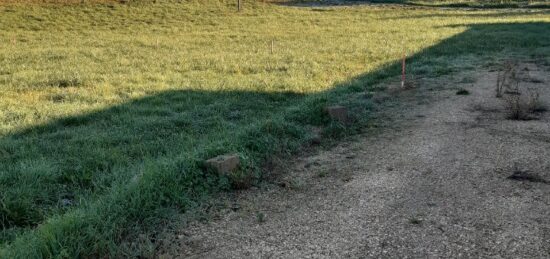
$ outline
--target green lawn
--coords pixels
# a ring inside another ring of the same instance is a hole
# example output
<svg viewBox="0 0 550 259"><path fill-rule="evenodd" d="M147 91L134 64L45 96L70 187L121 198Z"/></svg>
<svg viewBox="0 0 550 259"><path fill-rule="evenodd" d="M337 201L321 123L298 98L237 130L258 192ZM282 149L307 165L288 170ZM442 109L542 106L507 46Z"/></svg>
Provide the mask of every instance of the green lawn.
<svg viewBox="0 0 550 259"><path fill-rule="evenodd" d="M235 13L234 1L208 0L160 3L45 5L0 4L0 206L0 258L129 256L121 244L148 230L157 228L173 216L201 203L212 193L231 188L231 183L248 174L261 178L261 166L273 156L283 157L296 151L310 140L312 127L322 127L326 136L335 137L360 131L368 122L369 111L376 108L370 99L358 94L400 74L398 60L405 51L409 57L409 72L419 77L434 77L480 66L504 57L516 56L541 59L550 65L550 11L543 9L491 9L475 10L416 8L388 5L333 7L301 7L245 2L244 12ZM242 170L229 179L212 174L203 168L201 161L225 153L238 153L243 161ZM355 125L347 129L330 122L323 112L324 105L337 103L349 106L356 120Z"/></svg>

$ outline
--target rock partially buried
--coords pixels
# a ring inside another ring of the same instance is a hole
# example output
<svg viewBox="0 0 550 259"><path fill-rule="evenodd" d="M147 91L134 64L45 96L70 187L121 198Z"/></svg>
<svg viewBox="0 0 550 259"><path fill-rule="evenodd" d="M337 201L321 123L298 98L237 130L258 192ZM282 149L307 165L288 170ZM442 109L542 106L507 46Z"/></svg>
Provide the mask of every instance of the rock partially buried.
<svg viewBox="0 0 550 259"><path fill-rule="evenodd" d="M214 170L219 174L227 174L237 169L240 163L240 158L236 155L221 155L214 158L208 159L206 162L206 166Z"/></svg>
<svg viewBox="0 0 550 259"><path fill-rule="evenodd" d="M313 145L317 145L321 144L322 140L322 130L319 128L316 127L312 129L312 138L310 139L310 143Z"/></svg>
<svg viewBox="0 0 550 259"><path fill-rule="evenodd" d="M322 140L320 136L319 135L315 135L311 138L310 143L313 145L320 145L322 142Z"/></svg>
<svg viewBox="0 0 550 259"><path fill-rule="evenodd" d="M326 108L327 113L328 113L331 118L332 119L337 121L343 124L347 124L348 122L348 115L347 108L343 106L337 105L335 106L330 106Z"/></svg>

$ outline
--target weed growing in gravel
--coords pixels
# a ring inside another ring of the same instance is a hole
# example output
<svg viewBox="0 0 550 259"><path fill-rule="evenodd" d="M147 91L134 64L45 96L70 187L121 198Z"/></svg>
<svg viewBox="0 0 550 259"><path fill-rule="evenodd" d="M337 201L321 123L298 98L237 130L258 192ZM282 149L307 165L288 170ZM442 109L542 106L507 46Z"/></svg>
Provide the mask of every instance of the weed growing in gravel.
<svg viewBox="0 0 550 259"><path fill-rule="evenodd" d="M329 172L328 170L320 170L317 174L318 177L323 178L327 176L328 176Z"/></svg>
<svg viewBox="0 0 550 259"><path fill-rule="evenodd" d="M256 215L256 219L258 223L264 223L266 221L266 217L264 213L260 212L257 212Z"/></svg>
<svg viewBox="0 0 550 259"><path fill-rule="evenodd" d="M528 112L533 113L539 113L546 112L548 109L547 105L541 101L540 96L538 89L534 88L528 88L527 91L528 98L527 103L527 108Z"/></svg>
<svg viewBox="0 0 550 259"><path fill-rule="evenodd" d="M519 61L514 60L503 63L503 69L497 74L496 93L497 98L503 98L506 104L506 108L508 112L508 119L515 120L528 120L537 119L536 113L544 112L546 108L545 104L540 100L540 95L539 90L535 87L529 87L525 86L525 82L529 80L528 69L521 66Z"/></svg>

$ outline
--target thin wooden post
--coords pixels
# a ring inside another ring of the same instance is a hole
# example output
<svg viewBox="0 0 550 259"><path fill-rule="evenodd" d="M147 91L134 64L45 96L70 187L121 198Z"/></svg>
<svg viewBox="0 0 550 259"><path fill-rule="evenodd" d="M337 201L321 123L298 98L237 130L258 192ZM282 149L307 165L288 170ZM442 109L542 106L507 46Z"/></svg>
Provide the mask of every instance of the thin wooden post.
<svg viewBox="0 0 550 259"><path fill-rule="evenodd" d="M401 87L403 88L405 87L406 71L406 56L404 52L402 62L402 74Z"/></svg>
<svg viewBox="0 0 550 259"><path fill-rule="evenodd" d="M242 11L241 10L241 0L237 0L237 4L238 12Z"/></svg>

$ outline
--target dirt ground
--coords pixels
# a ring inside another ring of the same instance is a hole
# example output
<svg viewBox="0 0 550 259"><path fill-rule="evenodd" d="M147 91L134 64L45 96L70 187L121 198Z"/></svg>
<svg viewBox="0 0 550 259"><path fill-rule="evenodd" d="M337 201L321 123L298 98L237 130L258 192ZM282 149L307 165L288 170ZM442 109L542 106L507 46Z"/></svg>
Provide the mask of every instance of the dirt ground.
<svg viewBox="0 0 550 259"><path fill-rule="evenodd" d="M393 126L375 134L366 134L340 144L328 150L322 150L290 162L279 180L287 184L272 184L239 193L230 200L233 204L216 219L202 223L197 222L175 234L162 257L193 258L419 258L446 257L460 258L483 257L510 258L550 258L550 112L537 114L537 119L520 121L507 119L504 101L495 97L496 71L475 71L444 80L424 82L408 93L394 94L392 98L399 98L408 105L386 110ZM538 88L543 102L550 106L550 68L536 63L525 63L530 79L522 83ZM456 95L458 88L468 89L470 95ZM435 91L431 86L453 81Z"/></svg>

